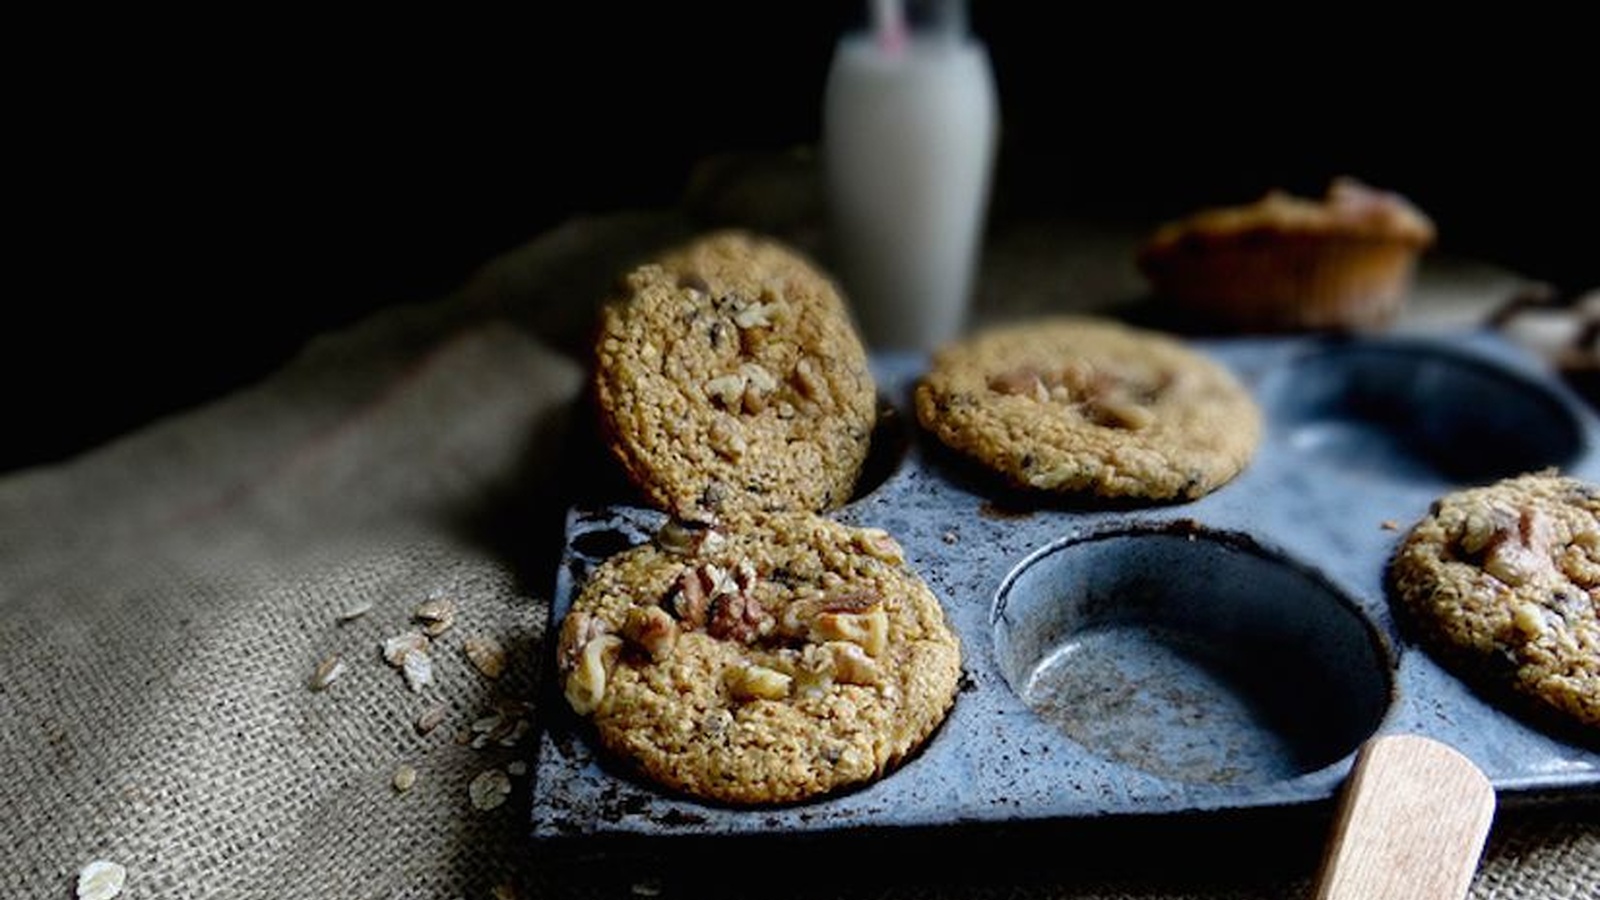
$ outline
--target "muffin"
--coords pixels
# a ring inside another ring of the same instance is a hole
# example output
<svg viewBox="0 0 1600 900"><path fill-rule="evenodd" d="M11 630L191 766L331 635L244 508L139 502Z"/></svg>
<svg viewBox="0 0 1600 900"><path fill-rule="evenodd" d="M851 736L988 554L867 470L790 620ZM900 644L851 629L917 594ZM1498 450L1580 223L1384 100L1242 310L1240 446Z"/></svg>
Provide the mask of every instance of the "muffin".
<svg viewBox="0 0 1600 900"><path fill-rule="evenodd" d="M1211 326L1231 330L1270 332L1310 330L1372 331L1384 328L1396 318L1410 289L1417 259L1436 239L1434 223L1403 196L1367 186L1351 177L1335 178L1321 202L1274 190L1248 205L1206 209L1160 226L1137 250L1136 263L1158 297Z"/></svg>
<svg viewBox="0 0 1600 900"><path fill-rule="evenodd" d="M650 504L684 520L708 523L735 511L828 510L848 501L866 458L877 413L877 393L865 351L842 298L827 275L789 245L751 232L725 230L707 233L634 269L623 278L618 294L604 304L594 351L594 393L602 436L624 472Z"/></svg>
<svg viewBox="0 0 1600 900"><path fill-rule="evenodd" d="M1392 600L1419 634L1424 644L1456 673L1498 695L1506 688L1520 696L1528 709L1560 716L1600 734L1600 499L1600 486L1546 470L1452 492L1440 497L1406 535L1386 570Z"/></svg>
<svg viewBox="0 0 1600 900"><path fill-rule="evenodd" d="M995 473L1019 491L1157 501L1189 500L1208 494L1240 474L1253 456L1262 433L1261 412L1247 390L1225 366L1167 334L1092 316L1060 315L997 325L940 348L916 388L914 400L919 423L946 446Z"/></svg>
<svg viewBox="0 0 1600 900"><path fill-rule="evenodd" d="M810 512L743 518L727 530L688 528L669 521L651 542L612 556L593 573L562 623L557 645L557 663L566 701L593 726L596 739L618 760L659 785L699 798L739 805L789 803L865 784L891 772L926 743L955 702L961 674L961 647L935 594L906 561L899 543L882 530L847 526Z"/></svg>

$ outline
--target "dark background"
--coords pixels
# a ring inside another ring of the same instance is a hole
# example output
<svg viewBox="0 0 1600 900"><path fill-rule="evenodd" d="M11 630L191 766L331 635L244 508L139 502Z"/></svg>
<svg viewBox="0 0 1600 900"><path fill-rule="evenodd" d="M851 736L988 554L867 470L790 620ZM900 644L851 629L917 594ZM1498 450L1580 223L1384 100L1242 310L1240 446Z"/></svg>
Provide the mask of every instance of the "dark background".
<svg viewBox="0 0 1600 900"><path fill-rule="evenodd" d="M708 3L561 7L510 14L458 9L342 19L288 11L61 21L25 33L38 58L18 84L10 131L13 247L3 371L10 413L0 463L6 469L63 459L154 418L225 394L269 374L313 335L394 303L435 298L483 263L575 213L672 204L694 161L716 151L782 149L815 141L820 131L820 93L835 35L861 20L862 3ZM971 20L990 48L1003 103L997 210L1006 214L1071 213L1142 218L1179 214L1199 204L1245 202L1274 186L1317 195L1332 175L1349 174L1407 194L1439 224L1439 250L1478 257L1575 290L1597 284L1595 140L1589 135L1600 93L1579 22L1507 13L1400 18L1385 8L1295 6L1291 17L1207 10L1203 16L1136 7L1110 10L977 0Z"/></svg>

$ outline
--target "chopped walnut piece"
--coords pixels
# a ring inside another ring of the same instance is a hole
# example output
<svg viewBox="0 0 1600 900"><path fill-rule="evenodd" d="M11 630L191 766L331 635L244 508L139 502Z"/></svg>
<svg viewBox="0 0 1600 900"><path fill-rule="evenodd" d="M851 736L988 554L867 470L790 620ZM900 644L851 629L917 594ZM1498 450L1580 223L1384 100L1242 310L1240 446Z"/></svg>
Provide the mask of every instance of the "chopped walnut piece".
<svg viewBox="0 0 1600 900"><path fill-rule="evenodd" d="M712 420L707 432L707 442L711 449L720 456L732 462L739 462L748 450L748 446L737 421L726 415L717 415Z"/></svg>
<svg viewBox="0 0 1600 900"><path fill-rule="evenodd" d="M881 670L876 660L869 656L863 648L852 642L842 641L831 641L822 646L832 657L832 676L835 682L865 686L877 685L882 679Z"/></svg>
<svg viewBox="0 0 1600 900"><path fill-rule="evenodd" d="M786 604L777 617L776 628L779 634L789 637L804 637L809 631L811 622L822 607L823 598L821 594L813 593L798 597Z"/></svg>
<svg viewBox="0 0 1600 900"><path fill-rule="evenodd" d="M1046 389L1042 375L1038 370L1029 365L990 376L987 382L989 389L998 393L1008 395L1037 397L1040 391Z"/></svg>
<svg viewBox="0 0 1600 900"><path fill-rule="evenodd" d="M1466 512L1456 544L1465 554L1474 555L1484 550L1497 536L1515 529L1519 518L1514 511L1501 507L1479 506Z"/></svg>
<svg viewBox="0 0 1600 900"><path fill-rule="evenodd" d="M755 302L738 309L734 314L734 321L737 326L742 329L764 328L771 327L773 323L773 314L777 307L777 303L767 303Z"/></svg>
<svg viewBox="0 0 1600 900"><path fill-rule="evenodd" d="M874 592L864 590L829 594L814 592L798 597L785 606L777 624L779 632L789 637L805 638L810 634L814 622L819 615L825 613L864 613L882 605L882 598Z"/></svg>
<svg viewBox="0 0 1600 900"><path fill-rule="evenodd" d="M788 698L793 679L788 675L774 669L752 664L733 671L729 686L732 693L736 698L747 700L761 699L776 700Z"/></svg>
<svg viewBox="0 0 1600 900"><path fill-rule="evenodd" d="M699 569L687 569L680 574L669 600L669 607L687 629L696 629L704 626L707 617L710 598Z"/></svg>
<svg viewBox="0 0 1600 900"><path fill-rule="evenodd" d="M742 408L746 413L755 414L762 412L767 406L770 396L778 389L778 382L765 368L755 363L746 363L740 366L739 374L746 380L742 394Z"/></svg>
<svg viewBox="0 0 1600 900"><path fill-rule="evenodd" d="M1148 408L1124 398L1113 397L1095 398L1086 406L1091 420L1101 425L1135 431L1144 429L1154 424L1157 418Z"/></svg>
<svg viewBox="0 0 1600 900"><path fill-rule="evenodd" d="M597 708L604 697L610 672L615 663L623 641L615 635L604 634L590 640L582 649L576 666L567 678L564 687L564 695L572 707L579 715L589 715Z"/></svg>
<svg viewBox="0 0 1600 900"><path fill-rule="evenodd" d="M583 611L574 611L567 616L563 622L557 645L557 662L559 670L566 672L575 668L578 664L583 648L593 640L609 631L609 624L603 619Z"/></svg>
<svg viewBox="0 0 1600 900"><path fill-rule="evenodd" d="M706 395L718 403L724 410L738 410L742 406L748 381L744 374L736 372L715 377L705 382L703 389Z"/></svg>
<svg viewBox="0 0 1600 900"><path fill-rule="evenodd" d="M886 530L868 527L857 530L853 537L853 543L874 558L895 565L904 561L904 552L902 547Z"/></svg>
<svg viewBox="0 0 1600 900"><path fill-rule="evenodd" d="M1526 510L1514 515L1502 510L1496 510L1497 515L1482 517L1469 516L1467 527L1463 534L1462 547L1466 547L1469 540L1483 551L1482 567L1486 572L1506 584L1514 587L1529 583L1541 577L1559 576L1554 564L1552 549L1555 538L1550 520L1535 510ZM1493 524L1494 530L1485 538L1485 520Z"/></svg>
<svg viewBox="0 0 1600 900"><path fill-rule="evenodd" d="M742 592L750 592L758 582L758 573L755 565L748 560L741 560L734 566L731 576L735 589Z"/></svg>
<svg viewBox="0 0 1600 900"><path fill-rule="evenodd" d="M1527 640L1536 640L1545 634L1547 628L1545 618L1546 614L1544 610L1536 604L1524 602L1516 605L1512 608L1512 623L1520 634Z"/></svg>
<svg viewBox="0 0 1600 900"><path fill-rule="evenodd" d="M852 613L825 611L818 614L812 622L810 635L813 640L828 641L846 641L859 646L873 657L880 657L887 647L888 633L888 615L880 606L870 611L862 613Z"/></svg>
<svg viewBox="0 0 1600 900"><path fill-rule="evenodd" d="M626 640L642 649L655 661L659 662L669 657L674 649L678 635L677 622L659 606L632 607L620 632Z"/></svg>
<svg viewBox="0 0 1600 900"><path fill-rule="evenodd" d="M731 640L747 644L772 631L775 621L756 597L736 591L718 593L712 597L708 609L707 632L712 636L722 640Z"/></svg>

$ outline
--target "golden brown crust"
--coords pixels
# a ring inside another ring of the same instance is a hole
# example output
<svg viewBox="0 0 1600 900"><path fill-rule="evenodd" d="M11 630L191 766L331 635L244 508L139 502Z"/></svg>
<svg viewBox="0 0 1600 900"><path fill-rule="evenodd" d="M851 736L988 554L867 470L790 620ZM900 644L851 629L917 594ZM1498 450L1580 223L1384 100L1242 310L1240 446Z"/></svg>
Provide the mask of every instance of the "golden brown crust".
<svg viewBox="0 0 1600 900"><path fill-rule="evenodd" d="M693 531L671 524L654 543L623 552L596 568L563 623L557 658L568 700L581 713L590 715L601 743L661 784L699 797L736 804L791 803L876 779L900 763L932 734L952 705L960 673L960 646L931 590L905 565L897 543L881 530L848 527L810 513L745 518L726 531Z"/></svg>
<svg viewBox="0 0 1600 900"><path fill-rule="evenodd" d="M806 260L781 244L740 231L710 233L627 274L621 295L604 305L595 351L594 383L600 419L615 457L651 503L679 517L707 522L738 510L827 509L847 501L866 456L876 409L875 387L863 347L834 284Z"/></svg>
<svg viewBox="0 0 1600 900"><path fill-rule="evenodd" d="M1469 680L1507 686L1539 705L1595 729L1600 729L1600 487L1546 471L1447 494L1410 530L1390 562L1388 573L1393 601L1432 651Z"/></svg>
<svg viewBox="0 0 1600 900"><path fill-rule="evenodd" d="M1274 189L1255 202L1244 205L1206 209L1159 227L1142 250L1147 255L1160 255L1186 242L1231 241L1254 234L1257 238L1294 235L1396 243L1415 249L1432 244L1436 235L1433 221L1399 193L1376 190L1350 177L1335 178L1322 200L1305 199Z"/></svg>
<svg viewBox="0 0 1600 900"><path fill-rule="evenodd" d="M1160 226L1137 251L1136 263L1157 294L1212 320L1215 325L1252 330L1335 329L1371 330L1388 325L1397 315L1410 286L1419 254L1436 240L1432 221L1401 195L1373 189L1351 178L1335 179L1323 200L1311 201L1274 190L1253 204L1203 210Z"/></svg>
<svg viewBox="0 0 1600 900"><path fill-rule="evenodd" d="M1260 440L1261 417L1253 398L1224 367L1166 335L1091 317L1062 316L994 328L940 349L914 394L919 422L947 445L1004 476L1011 484L1026 490L1151 499L1195 498L1213 490L1236 476L1250 461Z"/></svg>

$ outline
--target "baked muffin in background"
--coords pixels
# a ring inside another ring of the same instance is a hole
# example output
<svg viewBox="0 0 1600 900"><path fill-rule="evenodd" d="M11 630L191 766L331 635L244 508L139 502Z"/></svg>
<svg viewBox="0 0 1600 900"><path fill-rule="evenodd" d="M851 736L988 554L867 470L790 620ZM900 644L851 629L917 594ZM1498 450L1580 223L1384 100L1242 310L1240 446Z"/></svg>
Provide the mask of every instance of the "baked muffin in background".
<svg viewBox="0 0 1600 900"><path fill-rule="evenodd" d="M1350 177L1334 178L1322 200L1312 200L1276 190L1247 205L1211 208L1160 225L1137 250L1136 263L1157 296L1187 314L1216 328L1257 332L1320 330L1371 331L1384 329L1395 320L1411 287L1418 257L1436 241L1433 221L1400 194L1376 189Z"/></svg>

